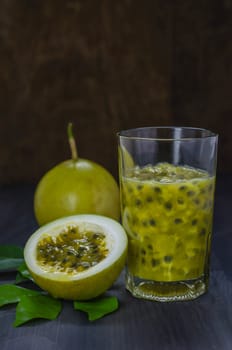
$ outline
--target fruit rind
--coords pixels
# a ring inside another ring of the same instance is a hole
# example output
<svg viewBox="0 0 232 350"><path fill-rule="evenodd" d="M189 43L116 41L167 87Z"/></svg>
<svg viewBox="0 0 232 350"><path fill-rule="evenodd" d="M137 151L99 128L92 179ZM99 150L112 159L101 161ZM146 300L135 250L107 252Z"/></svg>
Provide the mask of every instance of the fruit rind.
<svg viewBox="0 0 232 350"><path fill-rule="evenodd" d="M118 184L110 173L103 167L95 162L79 158L78 161L67 160L57 165L46 173L39 182L36 188L34 198L34 210L36 219L40 226L59 218L72 215L87 214L94 214L106 216L119 221L120 214L119 193Z"/></svg>
<svg viewBox="0 0 232 350"><path fill-rule="evenodd" d="M124 267L127 253L127 237L125 231L119 223L109 218L97 215L76 215L56 220L38 229L29 239L26 244L24 251L25 261L30 272L36 283L43 289L56 298L75 300L86 300L94 298L98 296L110 288ZM61 272L48 272L43 270L36 262L36 245L40 238L44 233L57 232L58 228L66 225L75 223L77 225L87 224L88 225L99 225L104 231L112 244L110 253L103 261L85 271L69 276Z"/></svg>

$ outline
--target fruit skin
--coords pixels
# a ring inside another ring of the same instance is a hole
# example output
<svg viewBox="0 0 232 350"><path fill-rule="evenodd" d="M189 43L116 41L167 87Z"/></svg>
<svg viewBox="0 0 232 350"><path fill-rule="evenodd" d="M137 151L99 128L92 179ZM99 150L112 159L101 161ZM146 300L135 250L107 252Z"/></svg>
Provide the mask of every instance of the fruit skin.
<svg viewBox="0 0 232 350"><path fill-rule="evenodd" d="M24 258L29 271L35 282L40 287L54 297L69 300L87 300L92 299L102 294L111 287L118 277L124 266L126 261L128 240L125 231L119 223L109 218L97 215L76 215L73 216L62 218L45 225L29 237L24 249ZM34 261L36 254L34 242L43 234L49 234L52 228L61 227L70 222L74 223L83 222L92 222L104 227L105 231L114 231L117 238L120 236L120 253L117 253L117 259L114 258L111 264L95 274L89 275L81 279L75 276L59 275L55 273L50 273L50 278L48 278L48 274L40 269L40 273L36 272L34 263L30 260L34 257Z"/></svg>
<svg viewBox="0 0 232 350"><path fill-rule="evenodd" d="M127 151L128 150L122 145L118 147L118 156L119 164L122 164L122 167L126 169L132 169L135 165L134 166L134 161L131 154Z"/></svg>
<svg viewBox="0 0 232 350"><path fill-rule="evenodd" d="M119 192L118 185L113 177L105 168L94 162L79 158L77 161L71 160L64 161L53 168L44 175L38 184L35 192L34 201L34 210L37 221L39 225L43 225L58 218L78 214L96 214L106 216L119 221L120 215Z"/></svg>
<svg viewBox="0 0 232 350"><path fill-rule="evenodd" d="M63 281L60 284L55 281L49 280L49 281L45 278L40 276L29 270L36 284L46 291L55 298L59 298L67 300L87 300L92 299L99 296L112 286L122 270L125 264L126 256L126 251L120 260L111 266L103 272L97 274L88 278L82 279L84 280Z"/></svg>

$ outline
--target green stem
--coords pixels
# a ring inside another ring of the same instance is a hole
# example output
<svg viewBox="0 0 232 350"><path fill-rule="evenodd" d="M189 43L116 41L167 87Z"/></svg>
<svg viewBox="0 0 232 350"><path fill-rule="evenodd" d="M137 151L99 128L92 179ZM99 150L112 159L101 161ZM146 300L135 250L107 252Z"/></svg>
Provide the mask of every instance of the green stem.
<svg viewBox="0 0 232 350"><path fill-rule="evenodd" d="M72 158L73 161L77 161L78 160L78 156L76 144L75 139L73 135L72 123L69 123L68 126L67 130L68 134L68 138L70 146Z"/></svg>

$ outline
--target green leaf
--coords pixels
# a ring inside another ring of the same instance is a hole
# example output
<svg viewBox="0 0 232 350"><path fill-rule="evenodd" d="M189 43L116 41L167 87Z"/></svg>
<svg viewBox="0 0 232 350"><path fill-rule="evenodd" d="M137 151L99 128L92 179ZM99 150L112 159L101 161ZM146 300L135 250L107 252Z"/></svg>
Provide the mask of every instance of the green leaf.
<svg viewBox="0 0 232 350"><path fill-rule="evenodd" d="M23 258L23 248L21 247L16 246L12 245L0 245L0 256L3 257L5 256L6 257Z"/></svg>
<svg viewBox="0 0 232 350"><path fill-rule="evenodd" d="M37 295L41 294L41 292L24 288L17 286L9 284L5 284L0 286L0 307L9 304L16 303L20 301L22 297L26 296L30 296Z"/></svg>
<svg viewBox="0 0 232 350"><path fill-rule="evenodd" d="M0 271L7 271L11 270L13 271L17 269L24 260L23 257L23 248L12 245L1 245L0 248Z"/></svg>
<svg viewBox="0 0 232 350"><path fill-rule="evenodd" d="M15 327L19 326L33 319L41 318L46 319L53 320L57 318L61 310L62 305L60 300L55 299L49 296L44 296L40 295L36 296L28 296L24 295L21 299L16 308L16 317L14 323Z"/></svg>
<svg viewBox="0 0 232 350"><path fill-rule="evenodd" d="M28 281L28 279L22 276L20 272L18 272L16 276L15 283L15 284L19 284L23 282Z"/></svg>
<svg viewBox="0 0 232 350"><path fill-rule="evenodd" d="M93 321L102 317L107 314L111 313L116 310L118 309L118 302L117 298L112 296L113 297L103 297L91 300L92 301L74 301L74 309L76 310L80 310L86 312L88 315L88 320Z"/></svg>
<svg viewBox="0 0 232 350"><path fill-rule="evenodd" d="M15 271L18 267L23 261L23 259L19 259L11 258L0 257L0 271Z"/></svg>
<svg viewBox="0 0 232 350"><path fill-rule="evenodd" d="M18 274L16 275L16 279L15 283L17 284L23 282L27 280L30 280L34 282L34 281L24 261L18 268L18 270L17 268Z"/></svg>

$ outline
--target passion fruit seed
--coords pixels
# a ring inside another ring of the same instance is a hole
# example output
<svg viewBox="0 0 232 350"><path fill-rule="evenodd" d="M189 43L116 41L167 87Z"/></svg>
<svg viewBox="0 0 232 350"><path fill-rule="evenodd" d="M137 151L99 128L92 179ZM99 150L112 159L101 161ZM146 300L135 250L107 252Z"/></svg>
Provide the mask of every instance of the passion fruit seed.
<svg viewBox="0 0 232 350"><path fill-rule="evenodd" d="M167 210L171 210L172 208L172 203L170 202L166 202L165 205L165 207Z"/></svg>
<svg viewBox="0 0 232 350"><path fill-rule="evenodd" d="M24 250L24 256L25 262L36 284L55 298L60 298L70 300L87 300L95 298L103 293L113 285L123 268L125 264L127 252L127 236L122 226L116 221L104 216L96 215L76 215L59 219L41 227L31 235L26 244Z"/></svg>
<svg viewBox="0 0 232 350"><path fill-rule="evenodd" d="M132 261L129 266L129 270L137 277L162 281L174 281L186 278L195 278L202 273L207 252L208 242L211 236L211 226L214 186L215 179L205 171L185 166L178 166L166 163L161 163L153 166L149 165L142 167L136 166L128 172L122 180L123 194L122 212L128 216L122 215L122 220L128 233L129 241L129 256L128 261ZM201 252L195 251L193 255L192 250L201 246ZM138 251L138 257L134 259L133 253ZM181 268L184 264L186 268ZM133 243L133 251L131 248Z"/></svg>
<svg viewBox="0 0 232 350"><path fill-rule="evenodd" d="M38 242L37 249L37 260L40 265L48 271L53 272L59 271L68 273L69 274L74 274L77 272L81 272L97 264L107 256L109 251L106 246L104 233L87 231L80 233L78 227L79 226L67 226L56 236L45 236Z"/></svg>

